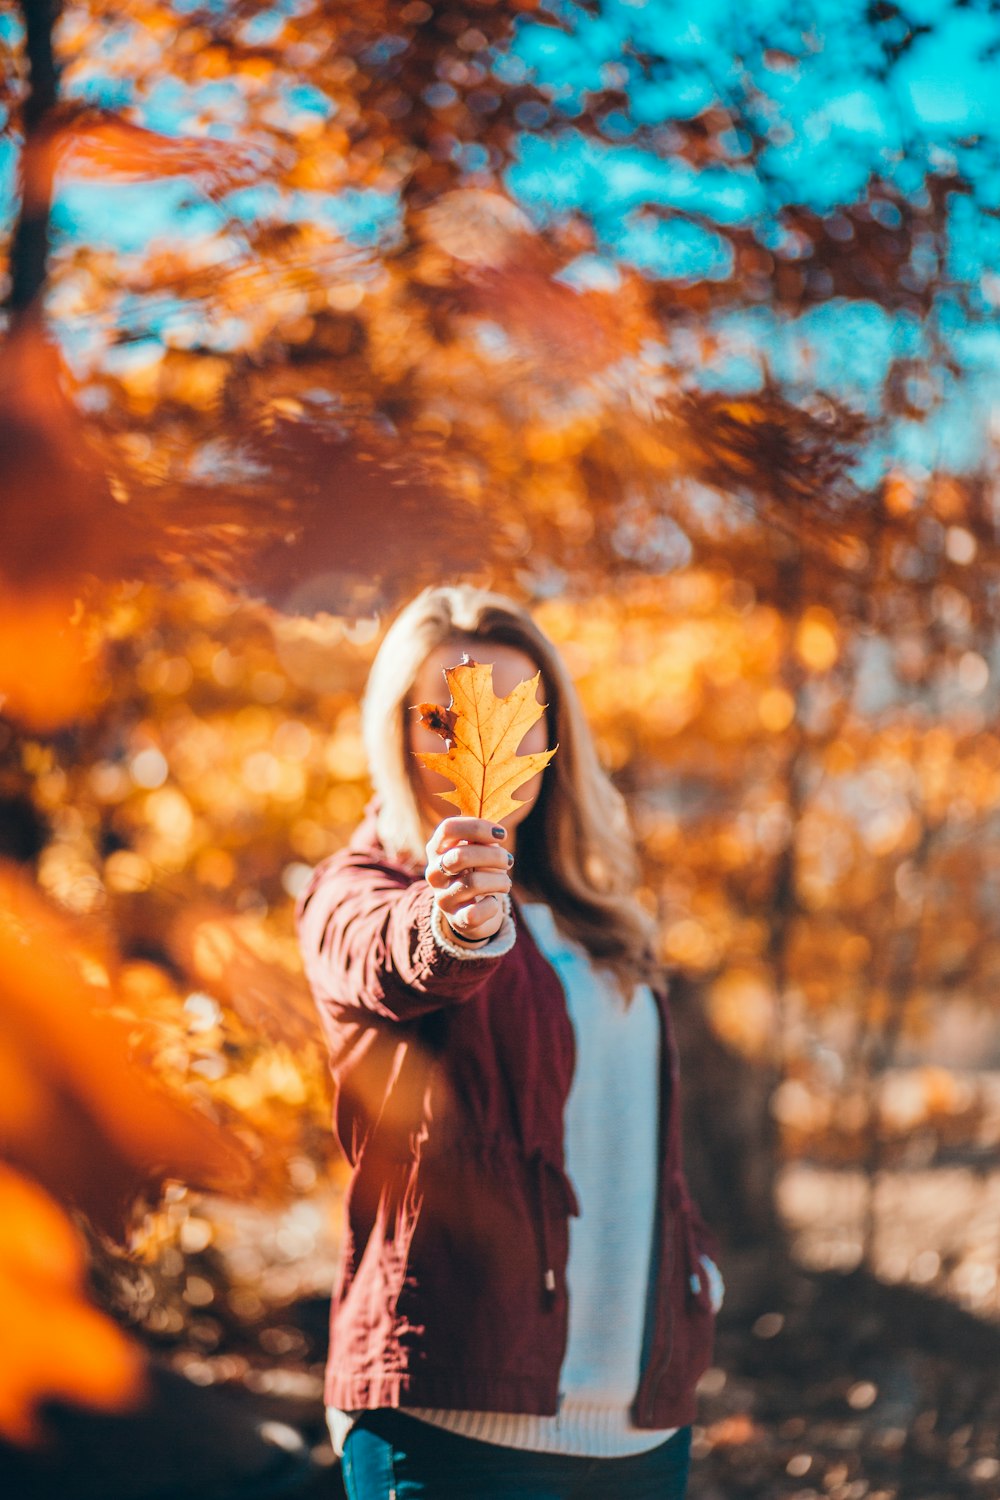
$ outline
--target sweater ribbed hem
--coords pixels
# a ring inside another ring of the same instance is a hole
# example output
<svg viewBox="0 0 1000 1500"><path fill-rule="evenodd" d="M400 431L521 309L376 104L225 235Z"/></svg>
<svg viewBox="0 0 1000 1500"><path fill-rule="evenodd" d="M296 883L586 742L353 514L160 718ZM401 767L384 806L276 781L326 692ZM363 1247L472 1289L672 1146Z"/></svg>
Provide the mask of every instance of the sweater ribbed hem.
<svg viewBox="0 0 1000 1500"><path fill-rule="evenodd" d="M429 1424L475 1440L523 1450L592 1458L622 1458L649 1451L666 1441L677 1432L677 1428L640 1430L631 1425L629 1408L566 1400L555 1417L518 1414L407 1407L407 1414Z"/></svg>
<svg viewBox="0 0 1000 1500"><path fill-rule="evenodd" d="M531 1451L591 1458L623 1458L652 1450L669 1440L680 1428L638 1429L630 1424L628 1413L603 1407L566 1404L557 1417L540 1417L521 1414L457 1411L452 1409L400 1408L410 1416L458 1435L502 1446ZM346 1439L360 1413L328 1406L326 1410L327 1425L335 1453L342 1455Z"/></svg>

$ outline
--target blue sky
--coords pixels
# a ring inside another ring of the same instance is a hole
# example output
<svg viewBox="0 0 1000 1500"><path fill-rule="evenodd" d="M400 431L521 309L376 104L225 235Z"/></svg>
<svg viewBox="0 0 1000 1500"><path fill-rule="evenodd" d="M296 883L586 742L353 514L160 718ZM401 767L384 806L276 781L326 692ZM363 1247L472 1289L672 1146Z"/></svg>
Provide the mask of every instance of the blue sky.
<svg viewBox="0 0 1000 1500"><path fill-rule="evenodd" d="M575 210L591 218L606 254L659 277L690 282L729 276L733 261L726 228L743 227L777 253L793 253L781 209L795 203L826 217L860 198L872 176L919 205L933 176L957 170L971 190L950 195L948 255L933 317L924 325L911 314L889 313L874 302L830 300L793 319L766 307L728 309L708 320L718 351L707 370L697 362L705 324L674 329L672 354L697 385L737 393L759 389L765 367L794 393L823 388L874 417L884 375L894 357L926 361L936 388L934 414L922 423L899 421L869 458L869 471L898 457L916 468L971 468L983 462L990 441L989 422L1000 384L1000 219L1000 15L986 3L959 7L950 0L907 0L901 11L920 30L905 53L893 60L905 28L891 19L879 32L863 23L860 0L811 0L808 35L803 36L802 10L778 0L701 0L698 6L604 0L597 17L563 5L570 35L526 20L513 55L498 67L514 81L524 76L546 87L568 127L556 137L526 137L507 183L539 221ZM727 160L697 172L685 159L638 145L635 128L667 124L720 105L752 123L768 141L757 162L750 161L746 140L734 129ZM596 142L572 127L573 119L607 83L625 90L628 106L609 122L607 142ZM908 273L919 288L936 268L920 245ZM643 69L622 43L627 36L635 52L659 57L659 67ZM942 340L963 374L947 372L938 354Z"/></svg>
<svg viewBox="0 0 1000 1500"><path fill-rule="evenodd" d="M807 12L782 0L700 0L697 8L675 0L603 0L596 16L565 0L553 0L564 30L521 19L511 51L494 61L501 79L535 82L550 101L547 128L525 128L505 185L537 223L581 213L593 224L598 250L568 275L608 285L617 264L682 284L726 279L733 268L728 230L745 229L779 256L797 254L782 211L795 203L826 217L862 197L872 176L918 204L930 178L957 170L971 190L951 196L949 245L943 275L919 244L907 273L920 286L932 272L942 282L930 323L862 301L830 300L793 319L766 305L735 306L712 316L708 328L718 349L707 368L695 354L697 326L677 323L665 348L691 383L734 392L757 389L765 366L796 395L821 387L873 415L888 362L899 356L926 360L936 387L936 413L924 423L900 422L877 461L903 456L917 466L969 467L981 463L997 384L1000 279L1000 92L1000 17L986 0L904 0L901 13L918 34L898 57L906 27L890 16L877 29L863 22L865 0L811 0ZM397 200L370 191L323 194L247 188L218 207L189 183L63 185L54 217L59 236L137 255L150 240L221 236L229 214L324 222L359 245L375 248L392 241L398 226ZM164 73L139 102L131 81L136 36L132 22L108 34L86 68L74 70L74 92L114 108L137 104L141 122L170 136L193 130L239 140L245 106L237 86L223 79L193 91ZM730 110L735 123L716 162L697 171L671 144L670 126L709 108ZM315 89L297 85L275 105L292 132L336 107ZM624 90L627 104L603 117L601 140L585 134L574 121L608 85ZM297 0L284 0L247 24L262 42ZM13 147L0 141L0 190L10 213ZM739 125L745 120L767 143L754 163ZM935 342L944 340L962 370L958 378L945 372ZM655 150L640 137L643 130L659 132Z"/></svg>

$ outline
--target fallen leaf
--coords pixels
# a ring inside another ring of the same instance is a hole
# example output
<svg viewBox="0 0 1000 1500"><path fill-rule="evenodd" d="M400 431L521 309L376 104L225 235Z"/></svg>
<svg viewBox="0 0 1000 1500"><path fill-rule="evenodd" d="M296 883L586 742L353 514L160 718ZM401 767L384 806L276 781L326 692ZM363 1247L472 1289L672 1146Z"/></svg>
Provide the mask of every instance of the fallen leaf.
<svg viewBox="0 0 1000 1500"><path fill-rule="evenodd" d="M547 706L537 701L536 693L541 673L520 683L505 698L497 698L492 687L492 666L464 658L462 663L444 672L452 697L447 711L435 704L416 704L421 722L447 740L446 752L415 752L421 765L446 777L456 789L439 795L456 805L463 814L497 821L517 809L519 802L511 794L547 765L558 748L521 756L516 752L527 731L541 718Z"/></svg>

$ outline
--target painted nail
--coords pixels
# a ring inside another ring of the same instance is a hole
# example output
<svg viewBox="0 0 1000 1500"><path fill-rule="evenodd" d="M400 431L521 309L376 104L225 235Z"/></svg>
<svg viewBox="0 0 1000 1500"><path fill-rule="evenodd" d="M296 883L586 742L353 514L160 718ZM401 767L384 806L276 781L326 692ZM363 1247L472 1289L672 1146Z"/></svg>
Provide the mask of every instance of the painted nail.
<svg viewBox="0 0 1000 1500"><path fill-rule="evenodd" d="M506 830L504 827L497 825L492 828L492 835L498 839L506 838Z"/></svg>
<svg viewBox="0 0 1000 1500"><path fill-rule="evenodd" d="M513 865L514 861L514 855L509 851L505 851L508 864L509 867Z"/></svg>

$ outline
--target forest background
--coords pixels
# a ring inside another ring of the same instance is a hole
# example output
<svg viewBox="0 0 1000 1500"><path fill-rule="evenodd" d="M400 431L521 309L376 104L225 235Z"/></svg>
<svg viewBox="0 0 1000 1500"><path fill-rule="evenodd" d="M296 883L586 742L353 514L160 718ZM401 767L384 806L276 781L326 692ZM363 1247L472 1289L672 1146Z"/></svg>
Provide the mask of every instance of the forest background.
<svg viewBox="0 0 1000 1500"><path fill-rule="evenodd" d="M357 700L384 622L421 584L461 575L524 598L565 656L642 841L645 900L672 970L687 1066L690 1170L707 1216L722 1232L730 1299L696 1437L693 1495L1000 1496L997 1317L1000 909L997 386L1000 286L1000 13L988 0L779 3L534 0L339 4L25 0L0 12L0 155L5 309L0 364L0 946L1 1460L21 1493L116 1496L329 1493L317 1392L340 1170L330 1146L325 1070L291 932L292 900L312 865L345 842L367 799Z"/></svg>

